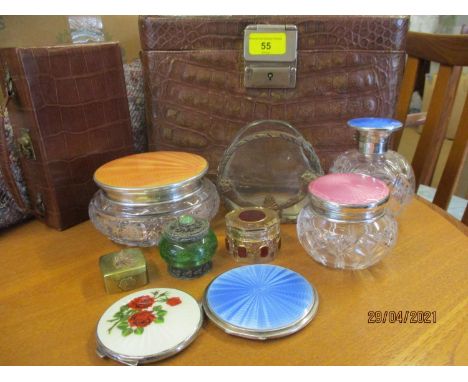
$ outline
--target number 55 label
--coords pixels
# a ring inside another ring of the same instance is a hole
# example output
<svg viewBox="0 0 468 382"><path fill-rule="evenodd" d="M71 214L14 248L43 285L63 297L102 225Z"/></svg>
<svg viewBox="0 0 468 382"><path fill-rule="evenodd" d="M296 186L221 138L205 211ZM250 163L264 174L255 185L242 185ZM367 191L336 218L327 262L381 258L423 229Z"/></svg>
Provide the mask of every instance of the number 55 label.
<svg viewBox="0 0 468 382"><path fill-rule="evenodd" d="M249 38L249 55L284 55L286 52L286 33L282 32L278 32L276 33L250 33Z"/></svg>

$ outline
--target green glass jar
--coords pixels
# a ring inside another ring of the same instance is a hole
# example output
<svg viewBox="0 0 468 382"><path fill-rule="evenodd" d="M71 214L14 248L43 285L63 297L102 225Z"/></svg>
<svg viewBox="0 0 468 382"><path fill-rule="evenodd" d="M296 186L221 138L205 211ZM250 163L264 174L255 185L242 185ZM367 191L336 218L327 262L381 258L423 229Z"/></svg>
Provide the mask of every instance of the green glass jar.
<svg viewBox="0 0 468 382"><path fill-rule="evenodd" d="M186 215L182 215L178 219L173 221L164 227L161 241L159 245L160 255L167 262L169 273L176 278L189 279L200 277L212 268L212 260L217 248L217 239L207 220L202 219Z"/></svg>

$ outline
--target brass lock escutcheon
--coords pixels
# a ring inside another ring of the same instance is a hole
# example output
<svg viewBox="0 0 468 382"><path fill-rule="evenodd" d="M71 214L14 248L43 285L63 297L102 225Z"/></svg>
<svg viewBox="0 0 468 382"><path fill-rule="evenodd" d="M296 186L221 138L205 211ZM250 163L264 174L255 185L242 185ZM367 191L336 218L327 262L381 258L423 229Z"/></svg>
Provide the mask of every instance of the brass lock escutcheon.
<svg viewBox="0 0 468 382"><path fill-rule="evenodd" d="M297 52L298 30L295 25L285 25L253 24L246 27L244 31L244 48L243 52L244 60L244 86L247 88L296 88Z"/></svg>

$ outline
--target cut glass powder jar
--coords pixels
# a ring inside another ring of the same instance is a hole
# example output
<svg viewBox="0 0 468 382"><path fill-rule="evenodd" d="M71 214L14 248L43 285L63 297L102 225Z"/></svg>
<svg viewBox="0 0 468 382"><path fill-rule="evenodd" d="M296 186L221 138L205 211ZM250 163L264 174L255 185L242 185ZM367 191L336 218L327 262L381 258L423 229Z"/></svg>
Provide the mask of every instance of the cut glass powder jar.
<svg viewBox="0 0 468 382"><path fill-rule="evenodd" d="M310 183L309 188L310 203L299 213L297 227L298 238L301 244L311 257L323 265L335 268L348 269L364 269L380 261L390 250L395 245L397 234L397 224L393 216L386 213L386 205L389 198L389 189L383 181L366 175L349 173L350 174L330 174L322 177Z"/></svg>
<svg viewBox="0 0 468 382"><path fill-rule="evenodd" d="M197 218L190 216L184 215L164 226L162 238L159 245L160 255L165 260L168 265L168 270L171 275L178 278L186 279L190 279L202 276L212 268L212 260L217 248L217 239L207 220Z"/></svg>
<svg viewBox="0 0 468 382"><path fill-rule="evenodd" d="M280 236L280 220L277 212L270 209L259 207L250 207L237 209L227 214L225 218L226 224L226 237L225 242L226 248L236 261L247 263L264 263L272 261L275 257L280 248L281 241Z"/></svg>
<svg viewBox="0 0 468 382"><path fill-rule="evenodd" d="M182 152L159 151L132 155L112 161L102 166L95 172L94 179L100 189L93 198L89 207L90 219L97 229L116 243L132 246L153 246L159 243L163 226L181 215L191 215L211 220L219 209L219 198L215 186L204 176L208 168L207 160L198 155Z"/></svg>
<svg viewBox="0 0 468 382"><path fill-rule="evenodd" d="M392 150L388 150L388 146L390 135L402 127L402 123L396 120L385 118L359 118L348 121L349 128L356 129L358 138L358 149L350 150L338 156L330 170L331 173L359 173L369 175L375 177L384 181L390 189L390 198L388 206L389 212L395 216L399 215L407 204L412 200L415 190L415 177L411 166L403 156Z"/></svg>

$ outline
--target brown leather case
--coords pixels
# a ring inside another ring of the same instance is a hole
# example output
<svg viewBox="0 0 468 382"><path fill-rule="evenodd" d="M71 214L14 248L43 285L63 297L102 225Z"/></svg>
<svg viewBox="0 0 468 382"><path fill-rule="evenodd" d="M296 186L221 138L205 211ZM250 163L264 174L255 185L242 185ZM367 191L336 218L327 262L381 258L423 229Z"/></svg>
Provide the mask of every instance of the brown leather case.
<svg viewBox="0 0 468 382"><path fill-rule="evenodd" d="M181 149L201 154L209 160L211 174L215 173L220 157L239 129L251 121L262 119L278 119L287 121L297 128L312 143L326 171L338 153L354 147L353 134L346 126L347 119L363 116L393 117L405 56L404 50L408 23L408 17L372 16L210 16L196 17L140 16L139 23L147 107L147 119L151 126L149 132L149 149ZM244 87L243 32L248 24L295 24L298 29L298 56L296 89L249 89Z"/></svg>
<svg viewBox="0 0 468 382"><path fill-rule="evenodd" d="M20 156L20 162L30 201L30 208L35 216L54 228L61 230L88 219L88 205L96 189L93 179L93 172L105 162L133 152L131 129L120 50L118 43L93 44L36 48L0 48L0 67L2 78L11 77L12 92L7 106ZM3 173L8 171L8 155L2 143L0 150ZM7 181L12 194L20 206L27 208L18 197L15 185ZM4 137L4 131L0 131L0 136Z"/></svg>

